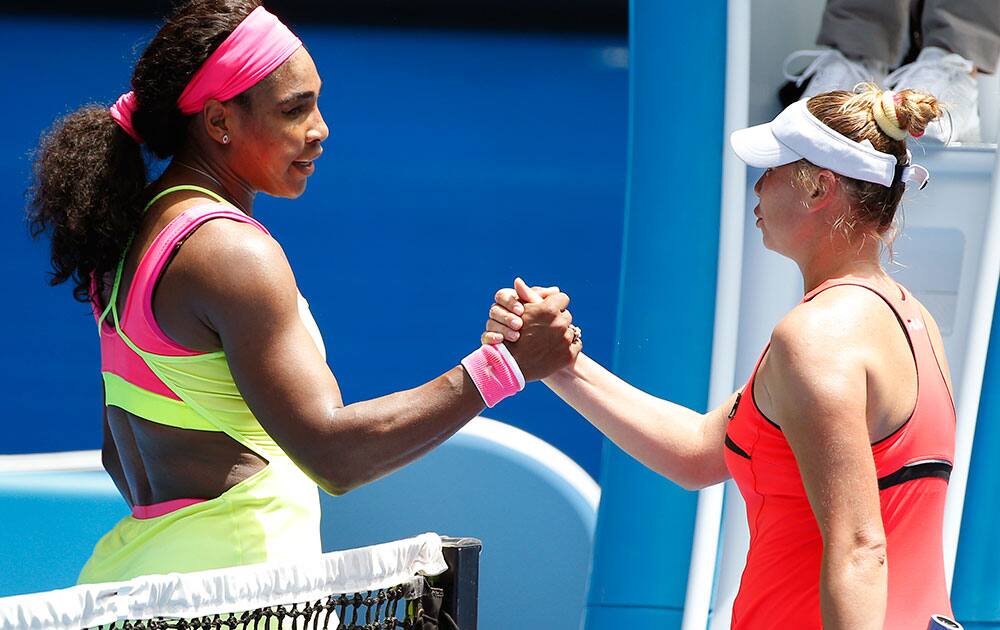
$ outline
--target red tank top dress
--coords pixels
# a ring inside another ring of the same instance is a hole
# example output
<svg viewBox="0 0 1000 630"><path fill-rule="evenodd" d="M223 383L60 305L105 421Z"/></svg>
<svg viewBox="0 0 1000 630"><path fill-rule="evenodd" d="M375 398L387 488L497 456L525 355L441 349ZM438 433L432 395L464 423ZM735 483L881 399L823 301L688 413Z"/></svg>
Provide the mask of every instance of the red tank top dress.
<svg viewBox="0 0 1000 630"><path fill-rule="evenodd" d="M894 311L911 345L918 376L917 402L910 418L895 432L872 445L880 495L881 511L887 541L888 595L885 630L925 630L931 614L952 614L945 578L942 535L946 491L954 455L956 418L953 402L918 305L903 287L889 296L863 279L831 279L804 296L803 303L832 286L856 285L877 293ZM822 538L805 491L794 455L779 426L766 417L758 408L752 392L759 362L734 406L725 439L725 461L747 505L750 545L739 591L734 603L731 627L735 630L795 629L810 630L822 628L819 587L822 552Z"/></svg>

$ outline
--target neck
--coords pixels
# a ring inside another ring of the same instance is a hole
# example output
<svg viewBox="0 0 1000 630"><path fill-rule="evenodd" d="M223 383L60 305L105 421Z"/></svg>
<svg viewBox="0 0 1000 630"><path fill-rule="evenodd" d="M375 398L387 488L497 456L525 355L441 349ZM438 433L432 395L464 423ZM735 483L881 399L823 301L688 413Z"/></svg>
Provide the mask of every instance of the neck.
<svg viewBox="0 0 1000 630"><path fill-rule="evenodd" d="M217 193L249 216L252 216L255 192L230 169L225 166L222 162L209 159L199 153L185 151L177 154L170 165L170 169L177 169L174 174L179 178L188 181L197 179L199 184Z"/></svg>
<svg viewBox="0 0 1000 630"><path fill-rule="evenodd" d="M804 292L810 291L829 279L850 276L872 279L888 279L888 275L883 268L881 262L879 240L871 236L860 236L855 239L828 239L828 247L817 248L808 256L796 260L803 277Z"/></svg>

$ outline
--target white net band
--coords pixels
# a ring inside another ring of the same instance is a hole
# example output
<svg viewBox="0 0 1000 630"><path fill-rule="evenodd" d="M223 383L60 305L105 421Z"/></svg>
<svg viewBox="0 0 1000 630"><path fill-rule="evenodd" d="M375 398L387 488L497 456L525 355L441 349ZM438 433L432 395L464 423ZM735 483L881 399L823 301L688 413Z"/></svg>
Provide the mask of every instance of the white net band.
<svg viewBox="0 0 1000 630"><path fill-rule="evenodd" d="M436 576L448 570L442 552L442 540L437 534L428 533L413 538L288 562L260 564L193 573L144 576L126 582L86 585L40 593L0 598L0 630L30 629L77 630L128 620L141 620L161 617L192 618L319 600L332 594L372 591L412 583L415 576Z"/></svg>

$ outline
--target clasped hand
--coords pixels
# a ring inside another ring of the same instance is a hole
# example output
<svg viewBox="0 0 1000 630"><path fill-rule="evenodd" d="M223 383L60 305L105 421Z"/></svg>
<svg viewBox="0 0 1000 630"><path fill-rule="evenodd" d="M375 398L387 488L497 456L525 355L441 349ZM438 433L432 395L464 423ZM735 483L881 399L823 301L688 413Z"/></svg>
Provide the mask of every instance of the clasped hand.
<svg viewBox="0 0 1000 630"><path fill-rule="evenodd" d="M490 309L485 331L481 336L481 343L491 345L505 343L520 367L526 381L539 380L573 363L583 346L576 329L572 324L572 316L567 307L571 299L557 287L529 287L520 277L514 281L514 288L502 288L495 295L495 302Z"/></svg>

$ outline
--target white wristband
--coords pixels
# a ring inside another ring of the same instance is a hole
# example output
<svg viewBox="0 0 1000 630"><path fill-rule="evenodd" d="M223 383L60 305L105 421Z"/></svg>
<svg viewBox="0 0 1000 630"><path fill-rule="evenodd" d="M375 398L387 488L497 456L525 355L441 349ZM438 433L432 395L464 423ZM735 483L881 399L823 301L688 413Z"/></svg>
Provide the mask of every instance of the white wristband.
<svg viewBox="0 0 1000 630"><path fill-rule="evenodd" d="M497 348L503 356L512 372L517 380L519 385L519 390L523 390L526 384L524 377L516 361L504 344L502 342L496 345Z"/></svg>

